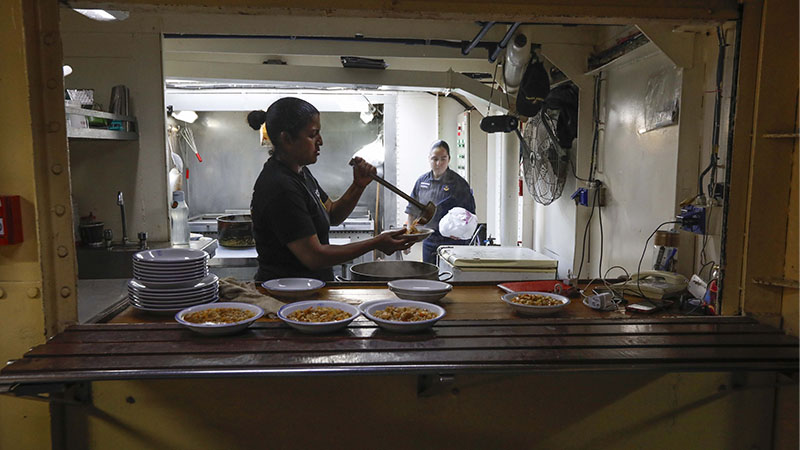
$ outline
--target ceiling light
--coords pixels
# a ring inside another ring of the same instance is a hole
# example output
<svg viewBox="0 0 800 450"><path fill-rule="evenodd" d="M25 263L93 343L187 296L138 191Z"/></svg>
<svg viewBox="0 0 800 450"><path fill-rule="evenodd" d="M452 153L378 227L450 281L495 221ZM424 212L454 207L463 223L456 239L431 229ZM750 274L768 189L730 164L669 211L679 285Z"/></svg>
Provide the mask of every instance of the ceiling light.
<svg viewBox="0 0 800 450"><path fill-rule="evenodd" d="M99 21L105 21L124 20L129 17L129 12L125 11L112 10L96 9L84 9L72 8L77 12L91 19Z"/></svg>
<svg viewBox="0 0 800 450"><path fill-rule="evenodd" d="M173 118L189 123L194 123L198 117L195 111L179 111L172 114Z"/></svg>
<svg viewBox="0 0 800 450"><path fill-rule="evenodd" d="M65 77L71 74L73 71L72 67L68 65L63 65L62 69L63 71L63 77Z"/></svg>

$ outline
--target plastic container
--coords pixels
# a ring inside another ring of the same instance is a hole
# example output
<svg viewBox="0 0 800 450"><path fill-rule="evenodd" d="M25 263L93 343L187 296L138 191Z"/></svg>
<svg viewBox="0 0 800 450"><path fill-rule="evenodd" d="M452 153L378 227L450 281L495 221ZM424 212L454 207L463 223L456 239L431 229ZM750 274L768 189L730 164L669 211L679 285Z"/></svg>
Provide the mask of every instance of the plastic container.
<svg viewBox="0 0 800 450"><path fill-rule="evenodd" d="M190 239L190 232L188 223L189 211L188 207L185 201L185 193L182 191L173 191L173 200L170 211L171 227L170 239L173 247L188 247Z"/></svg>

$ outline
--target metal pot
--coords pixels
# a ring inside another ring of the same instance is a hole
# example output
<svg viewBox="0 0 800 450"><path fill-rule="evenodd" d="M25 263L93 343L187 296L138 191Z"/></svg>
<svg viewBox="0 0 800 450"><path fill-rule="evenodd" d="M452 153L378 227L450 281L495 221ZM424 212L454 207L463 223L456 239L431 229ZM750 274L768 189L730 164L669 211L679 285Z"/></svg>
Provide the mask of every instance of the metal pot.
<svg viewBox="0 0 800 450"><path fill-rule="evenodd" d="M357 264L350 267L350 279L354 281L388 281L400 279L425 279L445 281L453 277L451 272L443 272L439 275L439 270L437 266L429 263L414 261L377 261Z"/></svg>
<svg viewBox="0 0 800 450"><path fill-rule="evenodd" d="M234 248L246 248L255 246L255 241L253 233L253 226L251 216L238 214L239 215L229 215L217 217L218 240L220 246Z"/></svg>

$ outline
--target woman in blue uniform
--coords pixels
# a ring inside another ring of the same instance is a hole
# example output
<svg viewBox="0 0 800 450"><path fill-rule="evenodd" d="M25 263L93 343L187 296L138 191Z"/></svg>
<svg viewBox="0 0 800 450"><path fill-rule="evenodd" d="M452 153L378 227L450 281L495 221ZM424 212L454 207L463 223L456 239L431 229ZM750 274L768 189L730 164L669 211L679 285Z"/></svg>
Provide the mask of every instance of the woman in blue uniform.
<svg viewBox="0 0 800 450"><path fill-rule="evenodd" d="M353 210L376 169L360 158L354 158L352 184L339 200L331 200L306 166L316 163L323 142L320 132L320 112L311 104L298 98L286 97L275 102L265 111L252 111L248 116L249 125L258 131L264 123L274 148L255 184L251 204L251 210L259 267L255 277L257 282L284 277L305 277L327 280L333 280L332 266L346 262L375 249L387 254L406 249L413 245L411 238L404 236L404 229L385 233L371 239L344 245L329 245L330 224L339 225Z"/></svg>
<svg viewBox="0 0 800 450"><path fill-rule="evenodd" d="M424 174L417 180L410 196L423 203L432 202L437 206L436 214L425 226L435 231L423 243L423 261L434 264L436 263L436 249L442 245L466 245L468 240L458 240L443 236L439 232L439 222L453 207L461 207L475 214L475 203L472 191L467 181L448 167L450 160L450 150L448 144L442 140L434 142L429 153L429 160L431 171ZM409 204L406 209L409 226L421 212L414 206Z"/></svg>

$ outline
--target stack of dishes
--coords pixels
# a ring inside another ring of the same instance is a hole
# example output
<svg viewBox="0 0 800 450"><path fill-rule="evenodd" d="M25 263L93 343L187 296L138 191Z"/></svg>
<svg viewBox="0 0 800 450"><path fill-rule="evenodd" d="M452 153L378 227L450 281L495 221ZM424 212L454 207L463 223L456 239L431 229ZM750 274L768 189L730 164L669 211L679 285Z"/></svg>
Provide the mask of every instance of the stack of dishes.
<svg viewBox="0 0 800 450"><path fill-rule="evenodd" d="M451 284L439 281L422 279L402 279L400 280L394 280L387 283L389 290L393 292L397 297L408 300L413 300L427 302L436 302L448 294L453 288Z"/></svg>
<svg viewBox="0 0 800 450"><path fill-rule="evenodd" d="M133 255L133 277L128 284L128 301L135 309L146 312L171 314L192 306L216 302L219 298L219 280L217 276L208 272L208 254L201 250L178 248L165 248L167 249L145 250Z"/></svg>

